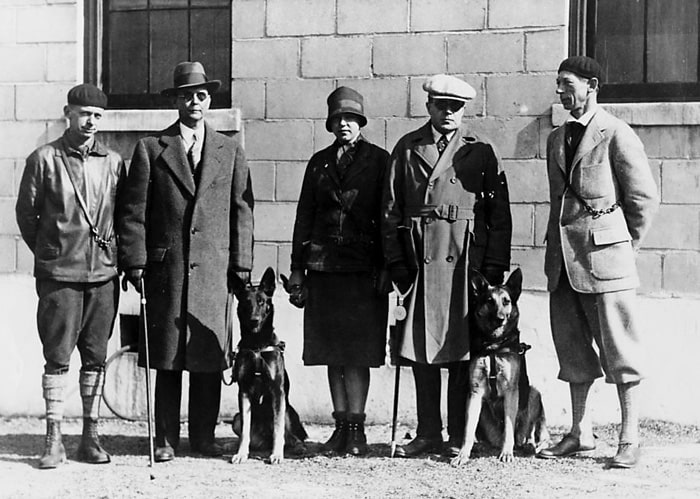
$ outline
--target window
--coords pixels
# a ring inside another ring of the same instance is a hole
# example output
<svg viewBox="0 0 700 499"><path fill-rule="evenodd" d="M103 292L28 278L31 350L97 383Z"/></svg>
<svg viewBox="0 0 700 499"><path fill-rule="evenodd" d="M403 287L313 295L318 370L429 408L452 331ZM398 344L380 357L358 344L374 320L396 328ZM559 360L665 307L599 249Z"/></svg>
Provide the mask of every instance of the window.
<svg viewBox="0 0 700 499"><path fill-rule="evenodd" d="M171 101L160 95L161 90L172 86L172 71L177 63L186 60L199 61L204 65L208 78L222 80L222 86L212 99L212 108L230 107L231 103L231 0L85 0L86 13L85 45L86 49L85 79L102 87L108 95L111 108L150 109L172 107Z"/></svg>
<svg viewBox="0 0 700 499"><path fill-rule="evenodd" d="M604 72L603 83L599 98L600 102L632 102L695 101L700 100L699 27L700 9L698 0L571 0L570 37L570 55L587 55L593 57L602 65Z"/></svg>

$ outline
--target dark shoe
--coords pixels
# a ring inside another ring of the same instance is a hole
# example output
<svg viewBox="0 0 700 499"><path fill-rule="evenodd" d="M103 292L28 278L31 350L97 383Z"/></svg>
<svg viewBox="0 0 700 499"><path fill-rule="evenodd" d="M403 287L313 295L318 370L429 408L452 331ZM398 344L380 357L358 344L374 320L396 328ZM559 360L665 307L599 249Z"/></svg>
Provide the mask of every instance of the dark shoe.
<svg viewBox="0 0 700 499"><path fill-rule="evenodd" d="M626 443L620 443L616 454L609 463L610 468L618 468L627 469L635 467L640 459L641 451L638 444Z"/></svg>
<svg viewBox="0 0 700 499"><path fill-rule="evenodd" d="M192 451L208 457L218 457L223 455L223 448L218 444L214 441L200 442L196 442L191 441L190 446Z"/></svg>
<svg viewBox="0 0 700 499"><path fill-rule="evenodd" d="M398 446L395 453L396 457L412 457L429 452L440 452L442 448L443 442L442 437L430 438L418 436L406 445Z"/></svg>
<svg viewBox="0 0 700 499"><path fill-rule="evenodd" d="M162 447L158 447L155 449L154 458L155 462L165 462L173 460L175 457L175 451L171 446L166 444L166 445Z"/></svg>
<svg viewBox="0 0 700 499"><path fill-rule="evenodd" d="M462 446L462 440L458 441L457 439L450 438L446 444L443 450L443 455L450 458L455 457L458 455Z"/></svg>
<svg viewBox="0 0 700 499"><path fill-rule="evenodd" d="M64 446L62 442L62 437L60 427L60 422L52 419L47 419L47 429L45 441L45 450L39 461L39 469L51 469L55 468L66 461L66 454Z"/></svg>
<svg viewBox="0 0 700 499"><path fill-rule="evenodd" d="M587 452L595 450L595 445L581 445L579 438L575 437L570 434L568 434L563 437L561 441L555 445L546 449L541 450L537 455L537 457L545 459L553 459L571 456L583 452Z"/></svg>
<svg viewBox="0 0 700 499"><path fill-rule="evenodd" d="M347 424L347 441L345 449L346 452L352 455L358 456L366 454L368 451L367 441L364 429L365 414L349 414Z"/></svg>
<svg viewBox="0 0 700 499"><path fill-rule="evenodd" d="M348 423L345 412L335 411L332 413L335 420L335 429L330 437L323 445L325 449L340 453L346 450L348 431Z"/></svg>
<svg viewBox="0 0 700 499"><path fill-rule="evenodd" d="M83 430L80 444L77 451L76 460L92 464L105 464L111 461L110 455L102 448L100 444L97 430L98 426L98 421L90 418L83 418Z"/></svg>

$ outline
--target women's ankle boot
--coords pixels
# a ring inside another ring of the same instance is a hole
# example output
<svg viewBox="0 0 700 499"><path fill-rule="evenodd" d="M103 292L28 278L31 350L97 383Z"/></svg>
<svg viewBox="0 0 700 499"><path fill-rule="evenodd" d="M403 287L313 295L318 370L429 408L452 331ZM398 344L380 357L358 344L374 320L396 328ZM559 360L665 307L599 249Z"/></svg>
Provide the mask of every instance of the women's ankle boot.
<svg viewBox="0 0 700 499"><path fill-rule="evenodd" d="M330 438L324 443L324 447L335 452L342 452L345 450L347 439L347 426L348 424L345 411L334 411L332 414L335 420L335 429Z"/></svg>
<svg viewBox="0 0 700 499"><path fill-rule="evenodd" d="M348 416L347 422L348 428L347 433L346 452L353 455L358 456L366 454L368 451L367 441L364 429L365 413L350 413Z"/></svg>

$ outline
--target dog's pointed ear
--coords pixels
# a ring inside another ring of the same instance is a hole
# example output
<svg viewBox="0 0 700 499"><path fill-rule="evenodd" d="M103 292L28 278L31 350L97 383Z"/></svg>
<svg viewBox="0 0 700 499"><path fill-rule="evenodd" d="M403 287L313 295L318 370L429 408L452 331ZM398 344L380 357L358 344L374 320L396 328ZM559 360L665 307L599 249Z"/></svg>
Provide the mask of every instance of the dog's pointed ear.
<svg viewBox="0 0 700 499"><path fill-rule="evenodd" d="M263 292L269 296L273 296L276 286L276 277L274 269L272 267L268 267L263 275L260 283L260 287L263 291Z"/></svg>
<svg viewBox="0 0 700 499"><path fill-rule="evenodd" d="M474 269L472 272L472 276L470 280L472 288L475 294L478 295L484 292L488 288L489 284L485 277L478 271Z"/></svg>
<svg viewBox="0 0 700 499"><path fill-rule="evenodd" d="M507 280L505 284L509 291L513 302L517 301L521 293L522 289L522 282L523 278L521 269L518 267L511 273Z"/></svg>
<svg viewBox="0 0 700 499"><path fill-rule="evenodd" d="M284 290L287 292L289 292L289 280L284 274L280 274L279 276L281 281L282 281Z"/></svg>

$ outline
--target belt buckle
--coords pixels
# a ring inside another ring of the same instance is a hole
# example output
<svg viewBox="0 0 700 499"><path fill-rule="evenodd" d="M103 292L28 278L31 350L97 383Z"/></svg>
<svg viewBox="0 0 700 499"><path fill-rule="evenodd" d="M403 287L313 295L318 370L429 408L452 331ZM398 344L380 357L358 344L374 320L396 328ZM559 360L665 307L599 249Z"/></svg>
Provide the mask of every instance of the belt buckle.
<svg viewBox="0 0 700 499"><path fill-rule="evenodd" d="M448 212L447 217L448 221L453 222L457 220L458 212L458 206L456 205L450 204L452 205L448 205Z"/></svg>

